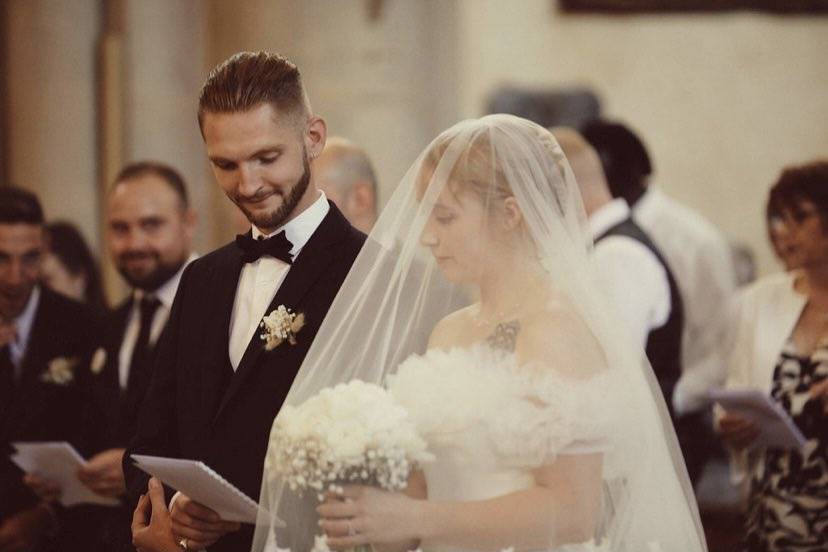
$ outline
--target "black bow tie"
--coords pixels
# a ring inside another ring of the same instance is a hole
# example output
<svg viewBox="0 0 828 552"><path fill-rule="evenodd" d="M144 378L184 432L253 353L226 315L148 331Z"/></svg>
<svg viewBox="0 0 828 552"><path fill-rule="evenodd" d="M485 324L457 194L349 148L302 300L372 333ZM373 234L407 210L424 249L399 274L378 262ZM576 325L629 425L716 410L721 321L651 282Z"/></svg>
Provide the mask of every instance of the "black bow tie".
<svg viewBox="0 0 828 552"><path fill-rule="evenodd" d="M292 256L290 252L293 245L286 237L284 231L276 235L266 239L253 239L250 233L242 234L236 236L236 243L243 254L243 259L245 263L249 263L254 262L264 255L268 255L281 260L288 264L292 264Z"/></svg>

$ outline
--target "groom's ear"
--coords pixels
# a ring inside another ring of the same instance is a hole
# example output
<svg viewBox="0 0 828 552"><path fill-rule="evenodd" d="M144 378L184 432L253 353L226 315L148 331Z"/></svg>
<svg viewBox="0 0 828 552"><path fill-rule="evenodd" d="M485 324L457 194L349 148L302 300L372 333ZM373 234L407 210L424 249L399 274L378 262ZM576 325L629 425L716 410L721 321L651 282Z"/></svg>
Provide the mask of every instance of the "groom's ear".
<svg viewBox="0 0 828 552"><path fill-rule="evenodd" d="M503 229L507 231L512 231L520 227L523 222L523 216L516 199L513 197L507 197L503 203L503 214L502 221Z"/></svg>
<svg viewBox="0 0 828 552"><path fill-rule="evenodd" d="M305 147L308 154L311 159L318 157L322 152L325 146L327 134L327 129L325 121L321 117L315 116L311 116L307 122L303 138L305 143Z"/></svg>

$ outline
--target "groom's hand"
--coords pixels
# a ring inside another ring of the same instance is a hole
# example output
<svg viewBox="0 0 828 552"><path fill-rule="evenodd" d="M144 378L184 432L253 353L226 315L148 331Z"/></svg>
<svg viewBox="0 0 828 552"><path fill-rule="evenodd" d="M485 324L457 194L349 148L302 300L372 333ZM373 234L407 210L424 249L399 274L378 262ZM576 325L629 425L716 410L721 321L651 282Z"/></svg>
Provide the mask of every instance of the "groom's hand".
<svg viewBox="0 0 828 552"><path fill-rule="evenodd" d="M171 514L173 531L178 536L187 539L189 550L202 550L212 545L225 534L238 530L241 524L222 520L216 512L205 506L194 501L182 494L174 502Z"/></svg>

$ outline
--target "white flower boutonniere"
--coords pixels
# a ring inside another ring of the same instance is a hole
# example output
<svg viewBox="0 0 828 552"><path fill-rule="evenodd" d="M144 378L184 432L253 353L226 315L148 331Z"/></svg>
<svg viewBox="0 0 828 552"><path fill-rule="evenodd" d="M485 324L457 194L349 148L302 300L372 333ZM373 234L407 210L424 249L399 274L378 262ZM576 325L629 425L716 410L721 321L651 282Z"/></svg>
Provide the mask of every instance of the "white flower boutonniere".
<svg viewBox="0 0 828 552"><path fill-rule="evenodd" d="M265 350L271 351L286 341L292 345L297 345L296 336L305 324L305 317L303 313L296 313L283 305L280 305L268 315L259 323L262 330L260 337L265 343Z"/></svg>
<svg viewBox="0 0 828 552"><path fill-rule="evenodd" d="M90 365L90 370L92 374L97 375L101 374L105 366L107 358L106 350L101 347L96 350L93 355Z"/></svg>
<svg viewBox="0 0 828 552"><path fill-rule="evenodd" d="M41 381L48 383L62 386L66 386L74 380L74 369L78 361L78 358L56 357L49 362L47 370L42 373L40 377Z"/></svg>

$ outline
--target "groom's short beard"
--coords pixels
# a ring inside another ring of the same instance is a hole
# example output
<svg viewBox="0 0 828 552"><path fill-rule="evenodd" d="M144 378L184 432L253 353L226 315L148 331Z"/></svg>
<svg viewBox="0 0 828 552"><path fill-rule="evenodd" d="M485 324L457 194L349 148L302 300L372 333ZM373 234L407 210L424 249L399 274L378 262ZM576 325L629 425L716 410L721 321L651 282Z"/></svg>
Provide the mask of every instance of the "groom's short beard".
<svg viewBox="0 0 828 552"><path fill-rule="evenodd" d="M257 215L251 212L238 202L236 202L237 206L241 209L249 221L258 228L263 228L274 229L282 226L285 221L297 207L308 188L310 180L310 168L307 153L303 153L303 173L297 181L293 188L284 195L282 204L278 209L273 212L261 215Z"/></svg>

